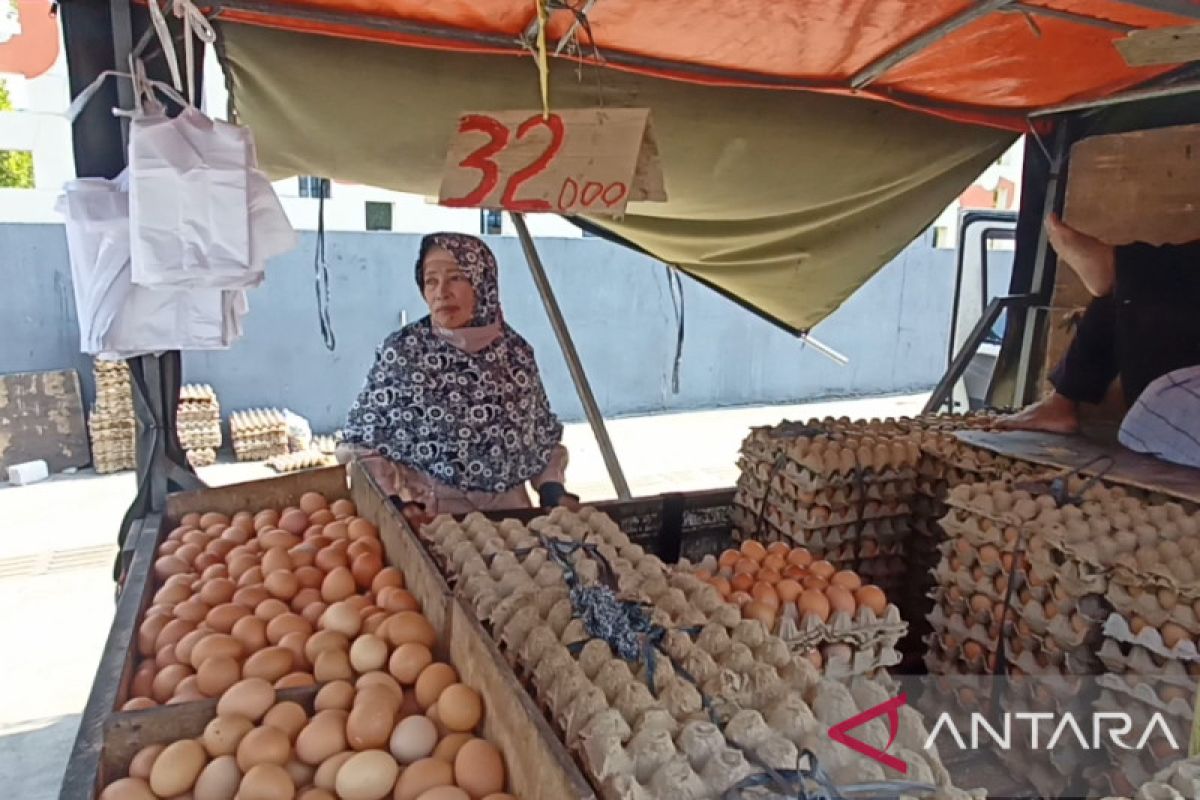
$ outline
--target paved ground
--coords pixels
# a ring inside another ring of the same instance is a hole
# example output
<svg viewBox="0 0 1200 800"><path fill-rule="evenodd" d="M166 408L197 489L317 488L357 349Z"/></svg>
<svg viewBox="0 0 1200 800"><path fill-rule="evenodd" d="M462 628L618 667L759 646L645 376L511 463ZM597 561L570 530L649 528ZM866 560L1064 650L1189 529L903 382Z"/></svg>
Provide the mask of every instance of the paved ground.
<svg viewBox="0 0 1200 800"><path fill-rule="evenodd" d="M113 611L110 572L119 522L135 493L132 473L100 477L86 471L25 487L0 486L0 636L0 784L3 797L37 800L54 799L108 629ZM635 496L729 486L736 480L735 455L750 426L827 416L876 417L919 414L924 395L823 402L803 405L741 408L610 421L609 430ZM568 425L564 438L573 458L568 473L569 487L588 501L615 497L588 425ZM199 471L209 485L222 485L274 475L262 464L218 464Z"/></svg>

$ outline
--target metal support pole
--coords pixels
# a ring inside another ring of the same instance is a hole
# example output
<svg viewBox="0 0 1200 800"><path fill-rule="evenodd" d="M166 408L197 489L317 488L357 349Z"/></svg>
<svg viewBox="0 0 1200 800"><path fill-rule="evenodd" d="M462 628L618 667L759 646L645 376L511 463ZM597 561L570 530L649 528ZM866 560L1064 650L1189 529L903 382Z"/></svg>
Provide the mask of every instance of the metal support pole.
<svg viewBox="0 0 1200 800"><path fill-rule="evenodd" d="M538 253L522 213L511 213L513 220L534 281L565 359L576 390L603 456L607 470L619 499L625 500L631 499L632 495L610 438L601 412L596 401Z"/></svg>
<svg viewBox="0 0 1200 800"><path fill-rule="evenodd" d="M1014 406L1020 407L1032 401L1037 388L1032 373L1034 366L1031 362L1035 345L1048 314L1048 307L1051 300L1052 286L1047 286L1048 280L1053 281L1054 270L1048 269L1051 253L1044 223L1040 227L1033 274L1028 291L1039 299L1025 311L1022 340L1018 363L1013 401ZM1050 174L1043 206L1043 220L1053 211L1061 209L1063 197L1063 173L1066 162L1067 146L1067 123L1059 125L1055 138L1053 158L1050 165Z"/></svg>

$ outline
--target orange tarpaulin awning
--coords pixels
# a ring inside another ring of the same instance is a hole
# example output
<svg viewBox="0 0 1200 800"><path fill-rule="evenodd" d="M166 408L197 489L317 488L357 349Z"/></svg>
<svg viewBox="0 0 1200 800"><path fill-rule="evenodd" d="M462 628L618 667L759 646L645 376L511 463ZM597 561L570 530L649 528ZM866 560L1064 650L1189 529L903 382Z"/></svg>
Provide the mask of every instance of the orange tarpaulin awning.
<svg viewBox="0 0 1200 800"><path fill-rule="evenodd" d="M854 0L654 0L574 0L588 24L578 26L576 13L560 8L551 12L548 38L553 46L574 27L579 41L574 58L603 61L608 67L707 84L796 88L856 94L889 101L956 119L1021 129L1028 112L1061 103L1104 97L1171 71L1167 66L1130 68L1112 44L1131 30L1184 25L1200 13L1200 4L1185 0ZM375 41L471 52L525 54L521 39L530 32L536 9L530 0L218 0L223 19Z"/></svg>

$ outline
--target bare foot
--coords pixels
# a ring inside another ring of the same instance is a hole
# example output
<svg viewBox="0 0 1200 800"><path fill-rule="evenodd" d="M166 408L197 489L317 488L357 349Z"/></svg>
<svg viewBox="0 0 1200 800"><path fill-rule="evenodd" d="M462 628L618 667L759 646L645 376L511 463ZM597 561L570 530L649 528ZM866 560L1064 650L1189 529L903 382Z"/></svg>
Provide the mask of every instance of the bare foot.
<svg viewBox="0 0 1200 800"><path fill-rule="evenodd" d="M1051 214L1045 222L1049 242L1058 255L1078 276L1090 294L1096 297L1102 297L1111 293L1115 284L1115 250L1112 246L1068 226L1057 215Z"/></svg>
<svg viewBox="0 0 1200 800"><path fill-rule="evenodd" d="M1022 430L1069 434L1079 433L1079 425L1077 410L1077 403L1061 395L1056 392L1016 414L1003 417L997 421L996 428L1003 430Z"/></svg>

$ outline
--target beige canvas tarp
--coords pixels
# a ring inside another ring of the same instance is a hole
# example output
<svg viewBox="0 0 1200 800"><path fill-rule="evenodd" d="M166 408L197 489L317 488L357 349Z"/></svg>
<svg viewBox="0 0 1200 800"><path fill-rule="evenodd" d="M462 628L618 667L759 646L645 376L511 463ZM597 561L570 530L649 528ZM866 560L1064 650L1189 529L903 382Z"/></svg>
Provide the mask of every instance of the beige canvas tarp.
<svg viewBox="0 0 1200 800"><path fill-rule="evenodd" d="M551 75L551 107L624 106L650 107L669 200L665 203L632 203L624 219L592 221L794 331L807 330L825 317L926 227L1013 139L1013 133L949 122L877 102L807 92L713 87L555 62ZM316 175L436 197L449 140L460 112L540 107L537 76L533 58L418 49L223 23L223 55L238 121L253 128L261 163L272 176Z"/></svg>

